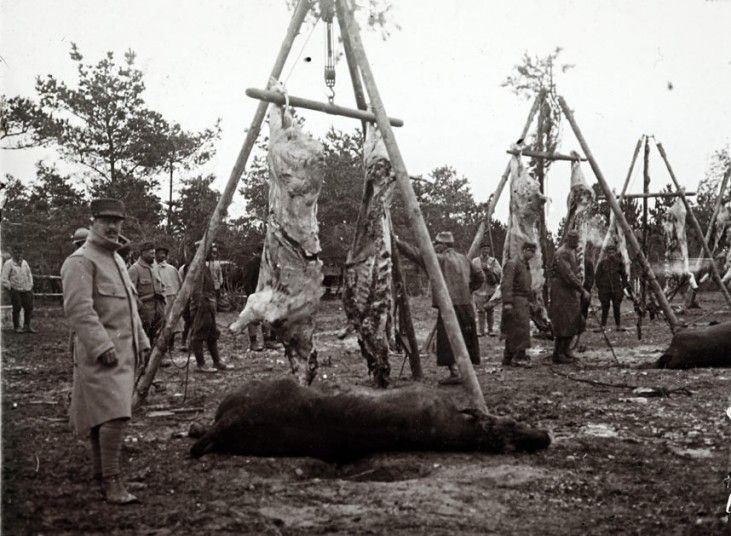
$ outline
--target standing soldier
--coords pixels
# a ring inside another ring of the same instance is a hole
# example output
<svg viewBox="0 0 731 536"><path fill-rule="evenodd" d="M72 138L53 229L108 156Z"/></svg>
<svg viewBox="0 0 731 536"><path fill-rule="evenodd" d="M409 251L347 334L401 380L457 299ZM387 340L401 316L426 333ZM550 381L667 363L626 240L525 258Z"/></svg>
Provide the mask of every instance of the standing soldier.
<svg viewBox="0 0 731 536"><path fill-rule="evenodd" d="M435 249L437 257L454 309L471 362L476 365L480 363L479 342L477 336L474 310L471 293L482 285L484 277L481 269L470 262L465 255L459 253L453 249L454 239L451 232L439 232L435 240ZM448 339L443 321L439 312L437 324L437 365L449 367L450 377L441 383L456 383L460 381L452 349ZM420 253L416 247L397 239L396 244L403 254L417 264L424 267L424 263ZM433 295L433 307L437 307L436 297Z"/></svg>
<svg viewBox="0 0 731 536"><path fill-rule="evenodd" d="M515 366L520 361L528 361L526 351L530 346L530 310L529 305L533 297L532 286L532 279L529 264L530 259L534 256L537 248L536 244L531 242L525 242L521 249L521 254L519 258L507 260L503 268L503 275L501 283L501 290L503 307L502 320L502 329L505 335L505 346L502 364L506 366Z"/></svg>
<svg viewBox="0 0 731 536"><path fill-rule="evenodd" d="M221 262L218 258L218 251L216 243L214 242L211 247L210 258L208 265L213 281L217 301L220 300L220 295L223 282L223 272Z"/></svg>
<svg viewBox="0 0 731 536"><path fill-rule="evenodd" d="M579 240L579 235L575 230L571 230L566 235L565 241L554 254L553 278L551 286L550 309L549 313L555 338L554 345L553 362L560 364L573 362L575 358L570 350L572 338L583 331L585 323L582 315L580 298L591 299L588 291L584 289L581 281L578 276L580 272L576 252Z"/></svg>
<svg viewBox="0 0 731 536"><path fill-rule="evenodd" d="M133 287L121 257L115 252L120 248L119 237L125 213L123 202L113 199L98 199L91 202L93 222L85 244L66 259L61 269L65 313L73 335L74 360L73 387L70 411L71 422L77 434L90 433L93 476L100 483L102 495L109 503L124 504L137 501L136 497L127 491L120 477L119 460L125 427L130 417L136 364L149 349L150 344L141 324Z"/></svg>
<svg viewBox="0 0 731 536"><path fill-rule="evenodd" d="M23 257L23 248L19 245L12 247L12 257L4 263L0 277L3 288L9 292L12 306L12 319L15 333L37 333L31 325L31 321L33 309L33 278L31 270L27 262ZM20 315L23 310L24 328L20 328Z"/></svg>
<svg viewBox="0 0 731 536"><path fill-rule="evenodd" d="M210 264L213 260L210 252L205 266L201 267L198 280L194 282L190 300L190 316L191 322L189 335L190 339L189 345L195 356L198 372L215 372L216 369L225 371L230 368L220 359L217 343L220 333L216 322L217 304L215 287L210 268ZM215 369L206 366L203 351L203 342L205 342L210 353ZM199 240L196 245L200 244Z"/></svg>
<svg viewBox="0 0 731 536"><path fill-rule="evenodd" d="M181 286L182 282L181 276L178 270L173 266L167 262L169 250L166 246L158 246L155 250L155 258L156 262L155 267L157 270L164 288L166 302L164 314L164 318L167 319L174 300ZM171 331L170 339L167 346L172 350L174 346L175 335L182 331L181 320L179 320Z"/></svg>
<svg viewBox="0 0 731 536"><path fill-rule="evenodd" d="M599 263L596 272L596 283L602 310L601 321L602 328L606 327L610 304L612 305L615 324L618 331L622 331L621 324L621 303L623 299L623 289L629 287L629 284L623 261L616 248L613 244L607 245L605 256Z"/></svg>
<svg viewBox="0 0 731 536"><path fill-rule="evenodd" d="M137 291L138 297L138 307L145 331L153 346L163 323L165 308L165 290L159 274L153 265L155 257L155 248L153 242L143 242L140 246L140 257L128 270L129 276Z"/></svg>
<svg viewBox="0 0 731 536"><path fill-rule="evenodd" d="M478 313L478 327L477 332L479 336L485 336L485 324L487 320L487 335L494 336L493 326L494 324L494 306L490 303L490 299L500 283L502 275L502 270L499 262L492 256L491 245L487 242L482 242L480 249L480 256L475 258L472 262L484 272L485 280L481 287L473 293L474 302Z"/></svg>

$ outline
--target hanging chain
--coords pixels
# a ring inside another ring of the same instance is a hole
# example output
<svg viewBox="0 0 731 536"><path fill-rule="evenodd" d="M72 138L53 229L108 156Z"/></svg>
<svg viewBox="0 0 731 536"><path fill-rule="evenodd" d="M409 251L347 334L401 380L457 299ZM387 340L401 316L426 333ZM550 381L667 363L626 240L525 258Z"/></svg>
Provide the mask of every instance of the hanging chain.
<svg viewBox="0 0 731 536"><path fill-rule="evenodd" d="M324 70L325 85L330 91L328 98L329 103L333 105L335 94L334 88L336 80L334 54L334 34L333 30L334 8L334 3L330 0L321 0L320 6L321 10L321 18L326 24L326 56Z"/></svg>

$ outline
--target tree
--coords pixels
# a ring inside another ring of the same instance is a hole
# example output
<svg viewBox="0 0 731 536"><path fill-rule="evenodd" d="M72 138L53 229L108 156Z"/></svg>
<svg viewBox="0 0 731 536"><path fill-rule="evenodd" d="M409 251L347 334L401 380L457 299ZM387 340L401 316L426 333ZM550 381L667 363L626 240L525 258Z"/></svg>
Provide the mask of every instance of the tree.
<svg viewBox="0 0 731 536"><path fill-rule="evenodd" d="M39 146L49 143L54 137L58 135L63 127L63 122L56 120L44 112L40 107L30 99L18 96L9 99L4 96L0 96L0 141L3 149L21 149Z"/></svg>
<svg viewBox="0 0 731 536"><path fill-rule="evenodd" d="M142 71L135 67L135 52L128 50L123 65L117 65L113 53L109 52L95 65L83 63L83 57L76 45L72 43L70 57L77 65L78 85L72 86L49 75L37 79L36 87L42 112L49 116L57 117L54 139L62 156L69 161L85 167L89 173L91 191L94 195L127 193L123 196L131 207L139 204L145 210L138 210L136 217L142 222L158 224L161 206L153 192L159 185L159 173L166 164L187 160L196 155L195 163L199 164L210 158L212 151L206 145L219 134L218 125L199 133L184 132L178 124L170 124L159 113L148 108L143 97L145 88Z"/></svg>

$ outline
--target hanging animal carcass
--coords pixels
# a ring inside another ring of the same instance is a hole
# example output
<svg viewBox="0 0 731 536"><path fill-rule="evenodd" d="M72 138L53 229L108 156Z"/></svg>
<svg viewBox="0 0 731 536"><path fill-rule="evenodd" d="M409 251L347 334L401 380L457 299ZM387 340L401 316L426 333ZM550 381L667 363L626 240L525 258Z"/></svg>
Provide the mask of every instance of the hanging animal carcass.
<svg viewBox="0 0 731 536"><path fill-rule="evenodd" d="M388 357L389 339L387 332L388 321L392 306L392 274L391 255L392 249L389 218L389 210L395 179L380 132L375 125L368 123L364 151L365 185L354 238L347 255L343 299L344 309L349 322L356 331L361 351L367 362L369 373L373 375L376 384L381 387L387 386L390 370Z"/></svg>
<svg viewBox="0 0 731 536"><path fill-rule="evenodd" d="M317 353L313 345L314 317L322 292L322 263L319 259L320 245L318 236L317 203L324 175L322 144L302 131L287 108L272 105L269 115L270 136L268 158L270 176L269 185L267 228L256 293L249 296L246 304L237 321L229 326L232 331L239 331L251 322L266 321L283 344L293 372L301 384L309 384L314 379L317 367Z"/></svg>
<svg viewBox="0 0 731 536"><path fill-rule="evenodd" d="M579 235L579 247L577 253L577 259L580 270L580 278L583 282L585 278L585 253L592 236L592 216L591 207L595 197L593 190L589 187L581 168L577 153L571 152L578 159L571 162L571 170L570 189L567 202L568 208L567 221L565 231L576 230Z"/></svg>
<svg viewBox="0 0 731 536"><path fill-rule="evenodd" d="M694 290L698 286L689 265L686 229L686 208L679 196L665 214L662 224L664 232L666 249L666 283L665 290L666 294L675 291L670 286L670 281L674 283L676 289L687 284Z"/></svg>
<svg viewBox="0 0 731 536"><path fill-rule="evenodd" d="M540 243L538 224L541 213L548 198L541 193L539 183L529 175L518 155L514 155L511 159L510 166L510 212L503 252L503 264L509 260L520 256L523 244L527 242ZM550 324L542 297L542 289L545 283L545 276L543 268L542 252L540 246L529 263L535 300L531 304L531 319L542 332L550 332ZM501 299L501 293L499 288L492 297L490 302L496 302ZM512 146L513 149L519 150L519 146Z"/></svg>
<svg viewBox="0 0 731 536"><path fill-rule="evenodd" d="M372 453L402 451L435 451L503 453L510 452L531 452L547 448L551 442L548 433L512 420L459 409L448 396L419 385L384 391L378 391L320 385L316 388L299 386L290 379L249 382L225 398L218 407L213 425L191 448L191 455L196 458L213 451L252 456L309 456L335 462L351 461Z"/></svg>

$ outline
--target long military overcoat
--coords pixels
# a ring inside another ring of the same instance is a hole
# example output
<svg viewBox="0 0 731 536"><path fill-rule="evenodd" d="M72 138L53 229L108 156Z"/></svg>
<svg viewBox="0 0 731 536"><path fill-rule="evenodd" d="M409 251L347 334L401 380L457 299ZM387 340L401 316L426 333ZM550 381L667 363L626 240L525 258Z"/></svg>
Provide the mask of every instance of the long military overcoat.
<svg viewBox="0 0 731 536"><path fill-rule="evenodd" d="M569 248L563 244L555 253L553 275L551 287L549 315L551 320L554 336L561 337L570 337L583 332L585 321L581 311L580 299L583 288L582 283L578 276L579 268L575 250Z"/></svg>
<svg viewBox="0 0 731 536"><path fill-rule="evenodd" d="M120 245L102 237L91 231L85 244L66 259L61 269L65 314L72 332L74 352L73 386L69 420L78 434L86 433L93 427L113 419L131 417L131 409L136 361L139 352L150 348L149 341L143 330L136 303L136 295L123 260L116 252ZM115 349L118 362L112 366L103 365L99 358L105 351Z"/></svg>

